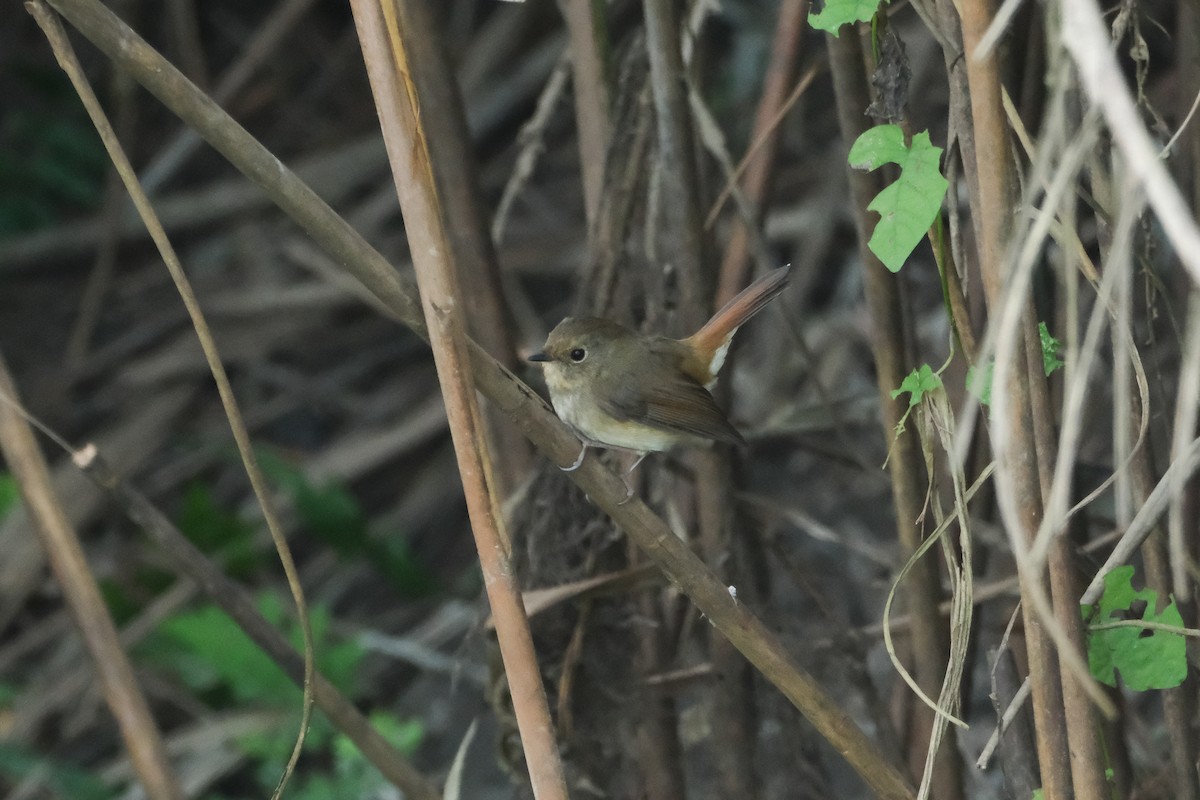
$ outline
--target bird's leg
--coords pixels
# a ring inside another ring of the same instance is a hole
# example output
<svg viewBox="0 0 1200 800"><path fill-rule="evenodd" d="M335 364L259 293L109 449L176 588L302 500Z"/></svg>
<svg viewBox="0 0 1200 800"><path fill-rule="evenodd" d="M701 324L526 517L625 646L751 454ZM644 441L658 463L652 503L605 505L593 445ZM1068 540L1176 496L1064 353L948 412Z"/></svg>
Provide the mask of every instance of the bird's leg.
<svg viewBox="0 0 1200 800"><path fill-rule="evenodd" d="M629 483L628 478L633 472L647 456L649 451L640 453L638 458L633 464L623 475L622 479L627 491L626 497L617 505L623 505L629 502L634 497L634 489Z"/></svg>
<svg viewBox="0 0 1200 800"><path fill-rule="evenodd" d="M628 469L624 474L625 478L633 473L633 472L649 454L649 451L646 452L641 452L638 458Z"/></svg>
<svg viewBox="0 0 1200 800"><path fill-rule="evenodd" d="M572 465L568 467L560 467L561 470L565 472L571 472L577 470L582 464L589 448L589 444L585 442L586 443L582 443L582 448L578 456Z"/></svg>

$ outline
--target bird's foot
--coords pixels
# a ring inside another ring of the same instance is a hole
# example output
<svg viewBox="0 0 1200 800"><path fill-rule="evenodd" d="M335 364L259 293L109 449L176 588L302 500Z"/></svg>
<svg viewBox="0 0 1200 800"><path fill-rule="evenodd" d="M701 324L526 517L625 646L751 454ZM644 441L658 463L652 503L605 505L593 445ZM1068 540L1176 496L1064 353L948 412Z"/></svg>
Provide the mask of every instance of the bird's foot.
<svg viewBox="0 0 1200 800"><path fill-rule="evenodd" d="M583 443L581 451L573 464L567 467L560 467L561 470L565 472L571 472L577 470L582 464L589 447L588 443Z"/></svg>

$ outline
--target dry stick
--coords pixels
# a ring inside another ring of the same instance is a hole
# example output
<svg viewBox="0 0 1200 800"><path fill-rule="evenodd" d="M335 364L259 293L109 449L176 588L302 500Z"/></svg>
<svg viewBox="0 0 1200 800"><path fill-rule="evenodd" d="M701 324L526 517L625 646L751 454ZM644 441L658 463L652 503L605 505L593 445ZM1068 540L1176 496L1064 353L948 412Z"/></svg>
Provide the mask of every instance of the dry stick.
<svg viewBox="0 0 1200 800"><path fill-rule="evenodd" d="M997 726L993 731L977 759L976 766L981 769L986 769L994 752L1003 736L1018 715L1026 701L1030 697L1031 683L1028 675L1004 708ZM997 711L1001 710L997 706Z"/></svg>
<svg viewBox="0 0 1200 800"><path fill-rule="evenodd" d="M427 0L396 0L398 22L412 48L408 61L413 65L412 78L421 101L421 119L431 150L430 159L437 188L443 229L446 234L447 256L457 271L460 301L471 312L466 319L469 335L499 361L512 369L518 363L513 336L514 325L504 297L496 254L480 204L478 170L463 109L463 101L443 43L443 38ZM533 455L527 441L499 415L489 409L484 416L485 434L494 458L498 496L507 497L528 473Z"/></svg>
<svg viewBox="0 0 1200 800"><path fill-rule="evenodd" d="M1194 283L1200 284L1200 231L1178 188L1158 156L1158 152L1143 124L1116 59L1099 10L1093 0L1064 0L1061 4L1063 44L1076 62L1081 83L1092 100L1104 114L1113 137L1129 162L1129 174L1142 183L1149 199L1178 258L1191 275Z"/></svg>
<svg viewBox="0 0 1200 800"><path fill-rule="evenodd" d="M1200 288L1193 288L1189 296L1187 328L1182 349L1182 366L1179 378L1170 453L1174 459L1181 455L1195 434L1197 415L1200 410ZM1168 519L1168 546L1174 593L1178 603L1188 603L1193 596L1187 569L1191 555L1187 540L1186 531L1189 521L1185 519L1186 480L1179 480L1171 486L1172 499Z"/></svg>
<svg viewBox="0 0 1200 800"><path fill-rule="evenodd" d="M752 670L724 637L712 637L708 643L709 658L717 679L706 711L710 729L722 731L721 744L712 749L718 794L723 797L756 797L759 793L755 764L757 719ZM734 520L730 492L735 479L727 458L712 452L696 456L696 526L707 563L717 565L718 575L732 586L740 584L748 573L744 566L747 557L738 557L746 548L734 540L730 530ZM687 94L697 132L704 145L726 175L732 175L734 168L720 127L689 76ZM685 35L684 62L689 65L694 50L694 39L712 6L699 1L692 8ZM741 219L757 226L758 212L755 205L745 198L733 178L728 179ZM762 238L755 226L751 236L758 261L767 269L769 260ZM681 787L651 797L675 798L685 794ZM671 740L678 751L677 734L671 729L662 738ZM726 301L714 299L712 311ZM758 596L750 593L749 598L753 602ZM681 774L677 782L684 783Z"/></svg>
<svg viewBox="0 0 1200 800"><path fill-rule="evenodd" d="M405 221L430 339L480 562L534 794L544 800L566 800L567 790L538 663L510 557L510 544L505 530L472 373L465 314L442 209L421 104L421 87L411 70L419 66L410 60L414 30L400 26L395 7L385 0L352 0L351 5Z"/></svg>
<svg viewBox="0 0 1200 800"><path fill-rule="evenodd" d="M389 263L289 170L97 0L50 0L51 4L96 45L203 136L258 185L324 249L385 304L396 319L424 338L427 332L416 302ZM593 458L569 475L691 599L698 609L803 713L881 798L912 798L912 788L874 744L815 680L795 664L782 641L747 609L732 598L725 587L657 515L636 497L627 504L625 482ZM578 454L579 441L535 392L472 344L472 365L480 391L509 415L536 447L557 464L570 465Z"/></svg>
<svg viewBox="0 0 1200 800"><path fill-rule="evenodd" d="M877 386L884 437L895 440L889 465L897 532L906 559L918 550L923 538L918 522L924 506L925 489L922 483L922 468L915 431L908 430L896 437L895 431L902 414L901 402L891 398L891 390L900 385L907 371L904 349L905 331L897 281L867 248L871 224L866 207L881 188L875 175L858 170L848 170L861 255L864 262L864 286L872 320L871 343L876 366ZM944 676L943 657L948 651L947 634L937 610L939 586L932 561L924 558L913 565L908 589L903 595L912 619L912 650L917 684L928 697L937 695ZM869 101L857 30L839 37L827 36L840 126L844 142L853 142L866 126L863 110ZM961 797L961 780L955 746L944 747L936 764L935 792L938 797ZM925 761L925 749L934 725L934 711L922 704L916 705L910 765L919 774Z"/></svg>
<svg viewBox="0 0 1200 800"><path fill-rule="evenodd" d="M699 208L700 186L697 172L683 51L684 23L673 0L646 0L643 5L650 87L657 146L657 160L650 185L649 212L646 233L651 259L661 261L678 275L680 317L685 330L696 330L708 315L707 262ZM746 797L754 794L752 723L747 720L752 702L745 688L743 663L736 662L728 641L715 639L709 642L710 655L718 672L727 677L710 708L710 714L731 714L729 751L738 757L718 757L718 781L723 793ZM699 544L709 564L719 564L730 552L728 520L730 471L722 452L715 449L693 454L692 459L696 471L695 500ZM653 747L645 766L656 777L650 800L669 800L685 793L680 759L674 757L679 747L671 700L665 697L644 716L640 737ZM648 629L642 637L643 666L656 670L664 668L660 632ZM702 20L708 9L702 4L695 6L696 20ZM718 574L723 582L733 582L731 571ZM653 246L663 247L655 259Z"/></svg>
<svg viewBox="0 0 1200 800"><path fill-rule="evenodd" d="M778 148L780 123L792 99L785 97L802 54L809 0L785 0L780 5L771 52L750 138L754 145L737 169L745 171L742 181L742 191L752 206L762 212L769 196ZM759 219L748 221L735 216L718 275L718 285L713 304L721 307L748 283L750 260L748 226L762 224ZM714 205L714 211L720 208L728 192L723 192ZM803 80L793 93L798 98L803 89ZM730 178L729 189L738 178ZM711 211L705 226L714 216Z"/></svg>
<svg viewBox="0 0 1200 800"><path fill-rule="evenodd" d="M279 797L298 761L311 714L312 698L311 680L314 669L312 634L303 592L291 553L273 505L265 478L258 467L252 444L206 321L176 254L137 180L135 173L87 80L59 21L41 0L32 0L26 4L47 37L61 66L71 80L98 132L139 213L150 232L184 303L218 388L221 400L251 485L263 511L264 518L283 566L296 607L304 639L305 673L301 720L296 741L287 764L273 795Z"/></svg>
<svg viewBox="0 0 1200 800"><path fill-rule="evenodd" d="M674 3L669 0L646 0L643 7L646 31L646 45L649 57L651 90L657 130L658 162L657 172L662 180L661 195L665 200L652 212L661 222L671 251L661 254L669 265L675 267L679 276L681 321L687 330L697 330L706 317L707 292L703 291L705 252L699 207L699 190L696 174L693 141L680 43L680 20Z"/></svg>
<svg viewBox="0 0 1200 800"><path fill-rule="evenodd" d="M558 0L568 30L575 102L575 111L586 216L590 238L594 234L603 191L606 156L611 137L611 104L608 33L606 24L607 4L604 0Z"/></svg>
<svg viewBox="0 0 1200 800"><path fill-rule="evenodd" d="M978 46L993 17L988 0L965 0L958 4L965 48L976 154L975 170L979 181L979 198L973 216L979 235L980 266L989 307L996 313L1003 296L1004 271L1003 258L1010 239L1016 199L1016 187L1002 103L998 65L994 55L983 59L977 55ZM1014 545L1014 554L1034 538L1042 506L1032 422L1029 418L1028 382L1031 375L1021 351L1014 377L1001 391L1010 415L1011 441L994 443L1001 466L997 475L997 495ZM1032 602L1023 602L1039 761L1045 795L1050 800L1063 800L1071 796L1072 786L1060 681L1051 645ZM1042 593L1041 577L1021 570L1022 598ZM1006 368L1012 373L1011 365L997 363L997 369Z"/></svg>
<svg viewBox="0 0 1200 800"><path fill-rule="evenodd" d="M1200 438L1193 440L1183 453L1175 460L1162 478L1146 496L1144 501L1123 535L1079 600L1079 604L1094 605L1099 601L1104 589L1104 578L1110 571L1130 561L1134 553L1153 532L1167 512L1175 482L1185 482L1200 470ZM1014 705L1024 698L1014 698Z"/></svg>
<svg viewBox="0 0 1200 800"><path fill-rule="evenodd" d="M1046 199L1020 248L1012 247L1015 254L1001 301L991 304L998 335L996 383L1008 385L1003 372L1025 359L1019 378L1027 388L1028 408L1022 423L1031 425L1043 513L1040 529L1059 533L1065 525L1067 498L1065 487L1056 499L1054 484L1065 485L1074 452L1064 452L1065 464L1057 475L1055 465L1057 440L1043 367L1041 348L1028 285L1036 255L1056 212L1075 176L1090 141L1087 128L1065 149L1047 190ZM1091 699L1112 719L1116 715L1111 701L1092 677L1083 658L1083 630L1075 598L1073 553L1065 537L1050 538L1046 554L1053 604L1049 608L1038 584L1031 581L1023 595L1027 606L1046 624L1046 632L1056 643L1073 787L1078 797L1101 797L1106 792L1105 761L1099 738L1097 721ZM1028 441L1026 430L1014 430L1004 406L1014 400L1011 394L1000 395L993 432L999 450L1015 441ZM1030 547L1014 537L1013 546L1020 574L1041 575L1038 553L1039 531ZM1009 520L1015 518L1011 493L999 495ZM1036 173L1046 169L1049 158L1039 154ZM1068 423L1063 440L1069 444L1072 427ZM1065 126L1065 115L1058 114L1058 126ZM1094 320L1103 320L1097 310Z"/></svg>
<svg viewBox="0 0 1200 800"><path fill-rule="evenodd" d="M567 84L571 63L565 52L539 96L533 115L523 124L516 137L521 148L494 214L490 230L493 245L498 247L503 239L513 204L530 178L538 160L545 149L545 132Z"/></svg>
<svg viewBox="0 0 1200 800"><path fill-rule="evenodd" d="M777 128L824 67L822 63L812 65L799 79L788 97L775 112L769 123L769 127L755 138L732 173L726 177L726 182L714 201L704 220L705 231L711 230L727 200L738 191L736 183L756 160L759 149L768 145L776 136Z"/></svg>
<svg viewBox="0 0 1200 800"><path fill-rule="evenodd" d="M0 403L0 449L21 490L24 500L75 622L92 658L107 703L117 722L132 764L148 796L154 800L183 800L185 794L171 771L166 749L147 702L137 684L131 664L119 643L117 631L86 560L82 547L51 486L49 470L30 427L10 403ZM17 392L0 355L0 388L6 396L15 400Z"/></svg>
<svg viewBox="0 0 1200 800"><path fill-rule="evenodd" d="M1188 447L1181 452L1144 502L1120 540L1081 597L1079 602L1085 604L1096 604L1103 592L1103 581L1106 574L1116 567L1129 562L1136 550L1167 512L1175 483L1187 482L1200 468L1200 438L1193 440Z"/></svg>
<svg viewBox="0 0 1200 800"><path fill-rule="evenodd" d="M1196 697L1193 688L1186 684L1162 690L1163 714L1171 755L1173 794L1176 800L1200 800L1200 778L1195 770L1196 736L1192 723L1195 718ZM1146 538L1141 550L1148 586L1168 587L1171 578L1165 537L1160 528ZM1154 489L1153 465L1148 446L1138 449L1132 462L1131 474L1135 502L1143 506ZM1131 412L1136 416L1141 409L1141 399L1135 396L1131 398L1132 407Z"/></svg>

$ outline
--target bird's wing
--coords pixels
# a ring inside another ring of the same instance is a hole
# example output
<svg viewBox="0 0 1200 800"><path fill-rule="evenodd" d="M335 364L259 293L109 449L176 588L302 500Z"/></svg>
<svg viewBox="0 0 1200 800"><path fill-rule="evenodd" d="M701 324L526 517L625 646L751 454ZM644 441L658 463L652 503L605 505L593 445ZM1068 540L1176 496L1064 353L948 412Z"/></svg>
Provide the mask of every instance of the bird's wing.
<svg viewBox="0 0 1200 800"><path fill-rule="evenodd" d="M745 444L744 440L706 389L690 379L681 377L660 383L647 390L640 390L627 384L600 403L602 410L618 419L632 421L661 429L734 444Z"/></svg>

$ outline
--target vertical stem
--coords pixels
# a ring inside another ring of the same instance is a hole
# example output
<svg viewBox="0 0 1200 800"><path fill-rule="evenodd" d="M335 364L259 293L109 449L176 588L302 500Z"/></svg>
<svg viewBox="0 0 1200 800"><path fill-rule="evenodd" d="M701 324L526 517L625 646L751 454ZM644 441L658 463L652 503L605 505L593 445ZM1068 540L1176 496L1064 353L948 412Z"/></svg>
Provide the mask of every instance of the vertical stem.
<svg viewBox="0 0 1200 800"><path fill-rule="evenodd" d="M747 164L742 180L742 191L761 217L752 223L760 226L763 208L769 198L781 126L775 124L775 119L790 90L801 52L810 0L783 0L780 6L770 58L749 141L753 143L765 135L764 143ZM750 258L748 222L736 214L731 223L731 229L718 276L718 286L714 305L719 307L731 299L748 283Z"/></svg>
<svg viewBox="0 0 1200 800"><path fill-rule="evenodd" d="M594 233L603 187L606 154L611 135L611 98L609 89L606 8L605 0L558 0L567 26L570 43L577 129L588 231Z"/></svg>
<svg viewBox="0 0 1200 800"><path fill-rule="evenodd" d="M902 412L901 403L891 397L891 391L901 385L906 373L905 329L898 281L865 246L870 237L866 207L881 189L874 174L848 168L861 253L865 264L864 283L872 324L871 346L875 360L883 433L890 443ZM948 649L948 637L937 609L938 583L931 558L920 560L913 568L904 595L912 620L912 647L917 682L930 697L937 697L940 691ZM898 536L907 556L918 548L923 536L917 524L924 505L923 467L914 431L906 431L895 439L889 464ZM856 31L828 38L840 126L844 141L852 143L865 128L863 112L869 101L860 42ZM962 797L959 762L952 733L945 739L935 766L933 796L940 798ZM923 704L915 704L914 742L928 743L933 724L933 711ZM924 752L917 763L924 763Z"/></svg>
<svg viewBox="0 0 1200 800"><path fill-rule="evenodd" d="M410 58L412 31L400 28L390 1L352 0L351 5L403 212L426 321L485 584L535 797L541 800L566 800L567 790L545 692L522 600L514 577L476 395L461 294L450 255L420 107L419 85L412 78L412 70L422 68Z"/></svg>
<svg viewBox="0 0 1200 800"><path fill-rule="evenodd" d="M399 0L396 4L400 24L412 45L411 61L421 66L411 74L422 102L422 121L428 131L431 156L449 248L448 254L457 270L464 303L471 311L467 321L469 334L503 365L513 369L517 361L512 333L513 325L505 303L495 251L478 202L479 192L475 160L458 87L427 0ZM522 435L498 412L485 410L487 437L500 466L496 471L500 494L505 497L519 482L532 462L532 451Z"/></svg>
<svg viewBox="0 0 1200 800"><path fill-rule="evenodd" d="M657 123L659 168L662 184L660 214L672 259L680 280L680 305L688 333L703 324L708 298L703 290L705 258L692 134L680 44L680 20L674 0L645 0L644 9L653 103Z"/></svg>
<svg viewBox="0 0 1200 800"><path fill-rule="evenodd" d="M681 316L688 332L697 329L711 310L706 289L704 236L699 205L700 194L680 39L680 21L674 0L646 0L644 6L652 95L658 134L659 173L662 183L660 213L667 246L679 276ZM726 639L714 636L710 642L710 658L721 679L713 693L710 711L715 730L727 723L722 750L716 757L723 797L753 797L754 790L752 713L746 663ZM727 452L715 450L694 453L699 542L708 563L728 582L737 583L729 568L718 567L730 555L730 531L725 510L731 507L729 470L725 467Z"/></svg>
<svg viewBox="0 0 1200 800"><path fill-rule="evenodd" d="M1161 691L1165 724L1171 753L1172 797L1176 800L1200 800L1200 789L1196 769L1196 737L1193 727L1195 716L1195 689L1185 684ZM1164 596L1171 580L1171 572L1165 535L1160 526L1148 536L1140 549L1145 567L1147 585L1157 589ZM1139 507L1144 504L1156 485L1150 448L1152 443L1148 441L1135 452L1130 466L1135 502ZM1136 422L1141 413L1140 399L1135 391L1131 396L1131 414L1134 419L1130 430L1136 430Z"/></svg>
<svg viewBox="0 0 1200 800"><path fill-rule="evenodd" d="M1017 202L1017 183L1002 102L999 68L994 51L983 58L977 57L977 45L994 17L991 0L965 0L959 5L975 138L979 196L974 212L979 238L980 266L989 308L995 313L1004 298L1006 275L1005 254L1010 241ZM1072 778L1081 798L1102 797L1104 776L1091 708L1072 676L1060 680L1051 642L1044 633L1031 601L1022 604L1029 658L1039 759L1046 798L1064 800L1072 795ZM1036 534L1043 511L1043 477L1048 487L1051 473L1041 474L1053 461L1053 435L1032 307L1027 296L1022 316L1021 346L1014 349L1004 390L1009 440L997 443L998 484L1011 493L1019 518L1007 522L1020 525L1019 540L1028 544ZM1071 587L1065 543L1059 541L1051 555L1051 578L1057 618L1065 624L1070 613L1078 624L1078 613ZM1042 577L1021 573L1022 596L1028 597Z"/></svg>

